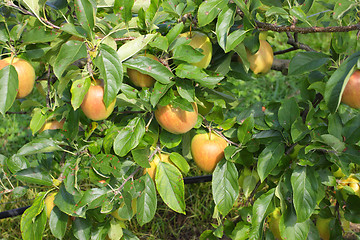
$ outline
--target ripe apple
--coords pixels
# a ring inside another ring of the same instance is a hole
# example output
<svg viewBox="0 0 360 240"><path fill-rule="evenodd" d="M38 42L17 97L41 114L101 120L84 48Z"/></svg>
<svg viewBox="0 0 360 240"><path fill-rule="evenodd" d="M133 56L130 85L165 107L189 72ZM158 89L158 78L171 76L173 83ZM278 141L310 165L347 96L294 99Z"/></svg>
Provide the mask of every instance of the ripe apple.
<svg viewBox="0 0 360 240"><path fill-rule="evenodd" d="M103 120L109 117L109 116L113 111L115 106L116 100L116 99L113 100L107 108L106 108L104 103L103 100L104 90L103 83L99 80L95 83L97 84L92 83L86 95L85 96L81 105L81 108L85 115L90 119L95 121L102 120Z"/></svg>
<svg viewBox="0 0 360 240"><path fill-rule="evenodd" d="M280 219L281 215L280 208L278 207L270 214L268 219L269 227L270 230L276 239L280 240L284 240L283 239L281 236L279 227Z"/></svg>
<svg viewBox="0 0 360 240"><path fill-rule="evenodd" d="M169 154L161 153L160 154L156 154L153 159L150 163L150 166L152 167L144 169L144 174L149 173L150 177L155 181L155 177L157 165L158 165L160 161L163 162L171 163L171 160L169 158L170 155Z"/></svg>
<svg viewBox="0 0 360 240"><path fill-rule="evenodd" d="M137 202L136 198L133 198L131 203L132 211L133 212L132 215L133 216L136 214L137 210ZM111 215L117 219L123 221L129 220L127 219L121 218L118 213L118 209L114 210L116 211L111 212ZM123 204L119 207L123 207L124 205L124 203L121 203Z"/></svg>
<svg viewBox="0 0 360 240"><path fill-rule="evenodd" d="M319 234L321 238L321 239L325 240L329 240L330 238L330 230L329 226L331 219L332 218L324 218L318 217L316 220L316 227L318 230Z"/></svg>
<svg viewBox="0 0 360 240"><path fill-rule="evenodd" d="M192 112L186 111L178 107L174 107L170 104L165 106L158 105L155 111L155 117L160 126L169 132L175 134L182 134L187 132L192 129L195 125L197 121L198 115L198 109L196 103L192 103L194 111Z"/></svg>
<svg viewBox="0 0 360 240"><path fill-rule="evenodd" d="M200 169L204 171L209 173L213 172L217 164L224 156L224 150L228 145L225 139L215 134L210 132L211 133L198 134L194 136L191 142L191 150L192 156L195 162Z"/></svg>
<svg viewBox="0 0 360 240"><path fill-rule="evenodd" d="M207 68L211 60L212 56L212 44L208 36L205 34L201 32L195 31L190 31L192 32L188 32L180 34L179 37L186 37L187 39L191 39L190 43L188 44L191 46L195 49L202 49L202 53L204 56L201 61L194 63L191 64L200 68Z"/></svg>
<svg viewBox="0 0 360 240"><path fill-rule="evenodd" d="M46 130L51 130L62 129L63 127L63 125L65 121L65 119L61 120L60 122L56 120L50 121L45 123L40 130L40 132L42 132Z"/></svg>
<svg viewBox="0 0 360 240"><path fill-rule="evenodd" d="M353 108L358 109L360 108L360 70L356 70L350 77L350 78L346 86L342 95L342 102Z"/></svg>
<svg viewBox="0 0 360 240"><path fill-rule="evenodd" d="M270 71L273 61L273 51L270 45L266 40L260 39L260 45L258 51L254 54L253 54L248 50L246 50L247 56L247 58L250 64L250 68L255 74L259 74L260 73L264 74Z"/></svg>
<svg viewBox="0 0 360 240"><path fill-rule="evenodd" d="M10 57L0 60L0 70L6 66L10 65L10 64L14 66L17 72L18 76L19 85L17 94L16 98L20 99L25 97L30 94L34 86L35 80L35 71L32 65L27 61L26 60L15 57Z"/></svg>
<svg viewBox="0 0 360 240"><path fill-rule="evenodd" d="M352 176L349 176L348 178L340 180L340 183L338 187L339 190L343 190L344 185L345 186L349 186L354 191L355 195L359 196L360 198L360 191L359 180L358 180ZM346 192L342 191L342 193L345 199L347 198L347 196Z"/></svg>
<svg viewBox="0 0 360 240"><path fill-rule="evenodd" d="M54 206L55 206L54 202L55 196L57 193L58 192L53 192L49 193L46 197L44 201L45 205L45 207L47 218L49 218L52 210L53 210Z"/></svg>
<svg viewBox="0 0 360 240"><path fill-rule="evenodd" d="M154 86L155 83L155 79L148 75L142 73L134 69L127 68L127 73L129 77L129 78L134 85L138 87L150 87ZM138 55L141 56L145 56L153 59L157 61L159 61L159 59L155 56L151 54L148 54L144 55Z"/></svg>

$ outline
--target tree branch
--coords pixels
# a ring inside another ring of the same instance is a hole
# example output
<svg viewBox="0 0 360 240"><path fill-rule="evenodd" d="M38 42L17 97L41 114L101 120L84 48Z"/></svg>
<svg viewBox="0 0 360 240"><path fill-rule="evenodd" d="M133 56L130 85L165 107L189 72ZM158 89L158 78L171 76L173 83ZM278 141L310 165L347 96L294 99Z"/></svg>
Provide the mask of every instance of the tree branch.
<svg viewBox="0 0 360 240"><path fill-rule="evenodd" d="M288 69L290 61L291 60L285 59L278 59L274 58L273 63L271 68L272 70L281 71L283 75L287 75L288 73Z"/></svg>

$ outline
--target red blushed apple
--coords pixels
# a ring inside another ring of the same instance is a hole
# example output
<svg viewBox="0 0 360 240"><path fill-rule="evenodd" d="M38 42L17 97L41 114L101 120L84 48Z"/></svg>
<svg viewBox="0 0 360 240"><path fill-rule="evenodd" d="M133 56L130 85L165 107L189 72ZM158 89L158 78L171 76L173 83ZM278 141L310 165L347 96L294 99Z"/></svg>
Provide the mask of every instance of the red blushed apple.
<svg viewBox="0 0 360 240"><path fill-rule="evenodd" d="M0 60L0 70L6 66L10 65L10 64L14 66L17 72L18 76L19 85L18 92L16 98L23 98L30 94L34 86L35 80L35 71L32 65L27 61L23 59L15 57L9 57L2 60Z"/></svg>
<svg viewBox="0 0 360 240"><path fill-rule="evenodd" d="M113 111L115 106L116 100L116 99L113 100L107 108L106 108L104 103L103 100L104 92L104 88L102 82L98 81L97 80L96 85L92 84L89 89L83 100L82 105L81 103L81 108L85 115L90 119L96 121L103 120L109 117L109 116Z"/></svg>
<svg viewBox="0 0 360 240"><path fill-rule="evenodd" d="M224 156L224 150L228 145L225 139L213 133L205 133L203 134L198 134L194 136L191 142L191 150L192 156L195 162L200 169L204 171L209 173L213 172L217 164Z"/></svg>
<svg viewBox="0 0 360 240"><path fill-rule="evenodd" d="M346 86L345 87L342 97L342 102L353 108L358 109L360 108L360 70L356 70L350 77L350 78Z"/></svg>
<svg viewBox="0 0 360 240"><path fill-rule="evenodd" d="M138 87L150 87L154 86L155 82L155 79L148 75L142 73L134 69L132 69L128 68L127 71L129 78L134 85ZM145 54L147 55L138 55L141 56L145 56L153 59L157 61L159 61L159 60L156 56L149 54Z"/></svg>
<svg viewBox="0 0 360 240"><path fill-rule="evenodd" d="M178 107L174 107L170 104L165 106L161 106L159 105L155 111L155 117L160 126L169 132L175 134L182 134L187 132L192 129L195 125L197 121L198 115L198 109L196 103L192 103L194 111L192 112L186 111Z"/></svg>

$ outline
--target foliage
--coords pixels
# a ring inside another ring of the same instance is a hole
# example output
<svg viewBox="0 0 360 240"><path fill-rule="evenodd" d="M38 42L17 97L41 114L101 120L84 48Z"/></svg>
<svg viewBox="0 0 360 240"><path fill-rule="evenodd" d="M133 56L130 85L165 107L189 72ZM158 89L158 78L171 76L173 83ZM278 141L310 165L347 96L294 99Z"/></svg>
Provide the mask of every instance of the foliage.
<svg viewBox="0 0 360 240"><path fill-rule="evenodd" d="M36 87L26 99L15 100L19 77L11 66L0 69L0 111L4 118L13 118L17 110L32 115L23 124L30 127L33 137L26 143L17 142L15 154L0 153L0 194L16 193L19 198L25 194L24 188L35 189L38 194L21 219L22 239L40 239L47 231L59 239L138 239L121 221L109 215L116 210L121 218L143 226L152 222L161 200L173 211L187 215L184 179L193 163L190 148L191 139L197 133L212 131L225 139L229 144L213 173L212 190L214 203L213 216L216 222L200 235L200 239L216 239L226 235L233 239L251 239L274 238L267 225L268 217L276 208L280 207L279 231L283 239L320 239L315 225L317 217L332 218L331 237L340 237L345 222L360 223L357 206L360 202L359 195L332 172L340 168L346 178L350 176L360 179L357 173L360 148L360 112L341 103L342 94L351 74L360 66L360 48L356 34L359 29L359 1L344 0L323 2L314 0L270 1L266 0L234 1L217 0L123 1L84 0L8 1L0 4L0 48L3 58L16 55L31 62L36 72ZM243 105L243 99L253 98L254 89L244 92L254 81L265 81L261 86L265 89L270 79L252 73L246 54L257 52L263 32L268 32L276 56L285 54L273 62L272 69L285 74L277 79L274 93L263 93L260 99L250 99L251 106ZM182 110L193 111L192 102L200 106L211 103L210 112L199 116L195 127L189 132L176 135L161 128L153 116L156 107L170 104ZM100 78L104 86L103 102L107 107L116 98L116 110L106 120L92 121L85 116L80 107L86 92ZM195 66L204 56L204 50L189 46L190 39L178 35L195 30L207 34L211 41L213 50L210 66L205 69ZM140 88L133 86L126 72L127 67L149 75L157 81L151 88ZM169 152L171 163L159 161L154 182L143 170L158 152ZM288 74L298 79L294 96L284 97L280 91ZM323 35L331 38L330 44L302 43L302 34L311 34L321 39ZM47 220L44 200L47 194L56 191L55 206ZM45 122L64 119L63 129L39 131ZM8 177L18 180L22 184L14 188ZM160 58L159 62L146 57L147 52ZM133 199L137 202L135 216L132 207ZM257 172L249 177L241 176L246 172ZM286 43L292 47L284 49L280 46Z"/></svg>

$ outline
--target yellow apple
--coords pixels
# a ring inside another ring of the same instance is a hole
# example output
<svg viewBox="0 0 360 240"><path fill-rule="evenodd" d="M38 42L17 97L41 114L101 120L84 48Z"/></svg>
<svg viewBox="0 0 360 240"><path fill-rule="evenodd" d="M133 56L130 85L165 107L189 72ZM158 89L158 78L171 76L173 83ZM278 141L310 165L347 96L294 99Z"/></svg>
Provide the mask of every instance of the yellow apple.
<svg viewBox="0 0 360 240"><path fill-rule="evenodd" d="M228 145L227 141L223 138L219 136L214 133L206 133L202 134L198 134L194 136L191 142L191 150L192 156L197 166L202 170L209 173L213 172L217 164L224 156L224 150Z"/></svg>
<svg viewBox="0 0 360 240"><path fill-rule="evenodd" d="M170 159L169 158L170 154L160 153L155 155L153 159L150 163L150 166L152 167L144 169L144 174L149 173L150 177L155 181L155 177L157 166L160 163L158 162L163 162L172 163Z"/></svg>
<svg viewBox="0 0 360 240"><path fill-rule="evenodd" d="M186 111L178 107L174 107L170 104L165 106L158 105L155 111L155 117L160 126L169 132L175 134L182 134L187 132L191 130L195 125L197 121L198 115L198 109L196 103L192 103L194 111L192 112Z"/></svg>
<svg viewBox="0 0 360 240"><path fill-rule="evenodd" d="M104 91L103 83L100 81L96 81L96 83L92 83L86 95L85 96L81 105L81 108L85 115L90 119L95 121L107 119L113 111L115 106L116 100L115 98L106 109L105 105L103 101Z"/></svg>
<svg viewBox="0 0 360 240"><path fill-rule="evenodd" d="M190 43L188 44L191 46L195 49L202 49L202 53L204 56L201 61L191 64L201 68L207 68L210 63L212 56L212 44L208 36L205 34L201 32L195 31L190 31L192 32L188 32L180 34L179 37L186 37L187 39L191 39Z"/></svg>
<svg viewBox="0 0 360 240"><path fill-rule="evenodd" d="M12 65L14 66L18 75L19 86L16 98L23 98L30 94L34 86L35 80L35 71L32 65L27 61L23 59L15 57L9 57L4 59L0 60L0 70L5 67L11 64Z"/></svg>
<svg viewBox="0 0 360 240"><path fill-rule="evenodd" d="M253 54L248 50L246 50L247 54L247 58L250 64L250 68L255 74L259 74L260 73L264 74L270 71L273 61L273 51L270 45L266 40L261 39L259 40L260 44L258 51L254 54Z"/></svg>
<svg viewBox="0 0 360 240"><path fill-rule="evenodd" d="M269 227L270 230L276 239L281 240L283 240L282 236L281 238L280 230L279 226L280 220L281 215L280 208L278 207L271 213L268 219Z"/></svg>

